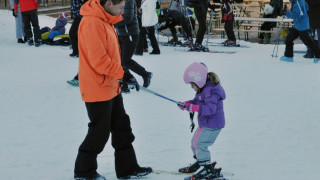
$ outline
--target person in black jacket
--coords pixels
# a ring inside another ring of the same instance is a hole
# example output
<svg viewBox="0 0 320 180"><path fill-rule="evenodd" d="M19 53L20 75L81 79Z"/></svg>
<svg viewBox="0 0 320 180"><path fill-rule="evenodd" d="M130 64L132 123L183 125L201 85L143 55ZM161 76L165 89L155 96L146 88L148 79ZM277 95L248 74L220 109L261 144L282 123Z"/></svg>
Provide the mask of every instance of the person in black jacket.
<svg viewBox="0 0 320 180"><path fill-rule="evenodd" d="M320 11L319 13L320 7L320 1L318 0L306 0L307 4L308 2L309 8L308 14L309 16L309 21L311 30L311 34L315 37L315 33L317 33L317 37L318 41L317 44L319 48L320 46ZM305 56L304 54L305 59L306 58L314 58L314 55L311 49L309 47Z"/></svg>
<svg viewBox="0 0 320 180"><path fill-rule="evenodd" d="M137 8L135 0L128 0L125 5L124 9L124 13L122 14L123 18L123 20L116 24L115 25L117 31L118 37L119 42L121 50L121 64L128 69L131 70L136 73L142 77L144 81L143 85L144 87L148 87L150 85L150 81L152 76L152 73L145 70L146 69L132 59L133 54L137 44L139 37L139 27L137 17Z"/></svg>
<svg viewBox="0 0 320 180"><path fill-rule="evenodd" d="M181 25L183 29L186 33L187 37L187 41L182 45L187 46L189 46L193 44L192 32L191 31L189 20L183 15L183 13L177 10L173 10L167 9L163 11L163 15L160 15L159 18L159 31L169 28L171 33L173 37L169 42L170 43L179 43L177 33L175 26L179 24L181 24Z"/></svg>
<svg viewBox="0 0 320 180"><path fill-rule="evenodd" d="M195 15L197 19L199 26L196 36L196 37L195 45L194 43L190 50L195 51L208 51L208 48L204 47L202 44L206 30L207 22L206 24L207 19L208 5L208 0L188 0L187 2L187 6L195 8L194 9Z"/></svg>
<svg viewBox="0 0 320 180"><path fill-rule="evenodd" d="M277 18L277 16L281 16L283 13L283 0L271 0L269 4L265 6L264 13L264 18ZM259 38L260 39L259 42L261 44L266 43L264 44L269 44L271 35L270 33L260 33ZM261 30L266 30L268 31L275 27L276 27L277 23L275 22L264 22L261 27Z"/></svg>
<svg viewBox="0 0 320 180"><path fill-rule="evenodd" d="M69 35L71 40L72 48L73 51L72 52L70 55L72 57L78 57L78 36L78 28L82 17L80 14L80 10L81 6L88 0L72 0L71 3L71 17L73 20L73 22L69 31Z"/></svg>
<svg viewBox="0 0 320 180"><path fill-rule="evenodd" d="M71 17L73 20L72 24L69 31L70 41L71 39L72 53L68 55L71 57L79 57L78 46L78 31L79 25L81 21L82 17L80 14L80 9L83 4L89 0L72 0L71 3ZM79 80L78 73L72 80L68 80L67 83L71 85L76 87L79 86Z"/></svg>

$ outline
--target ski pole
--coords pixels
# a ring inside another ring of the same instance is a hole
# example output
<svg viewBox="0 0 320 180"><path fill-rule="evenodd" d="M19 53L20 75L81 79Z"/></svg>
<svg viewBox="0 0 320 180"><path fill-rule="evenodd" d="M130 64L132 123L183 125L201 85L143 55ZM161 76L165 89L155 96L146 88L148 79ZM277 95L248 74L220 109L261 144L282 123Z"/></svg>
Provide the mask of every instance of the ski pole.
<svg viewBox="0 0 320 180"><path fill-rule="evenodd" d="M185 104L182 103L169 98L155 92L151 90L144 87L140 86L140 89L149 93L157 96L170 101L176 103L178 105L184 107L182 108L186 108ZM193 119L194 115L193 111L192 114L190 111L190 115L189 113L190 117L191 124L190 126L191 132L193 132L195 125Z"/></svg>
<svg viewBox="0 0 320 180"><path fill-rule="evenodd" d="M177 101L164 96L158 93L144 87L140 86L140 89L144 91L157 96L172 102L176 103L176 104L185 108L186 108L185 104L182 103Z"/></svg>
<svg viewBox="0 0 320 180"><path fill-rule="evenodd" d="M210 32L211 34L211 29L213 17L213 9L211 9L210 15L210 19L209 23L208 32L206 46L208 49L209 37Z"/></svg>

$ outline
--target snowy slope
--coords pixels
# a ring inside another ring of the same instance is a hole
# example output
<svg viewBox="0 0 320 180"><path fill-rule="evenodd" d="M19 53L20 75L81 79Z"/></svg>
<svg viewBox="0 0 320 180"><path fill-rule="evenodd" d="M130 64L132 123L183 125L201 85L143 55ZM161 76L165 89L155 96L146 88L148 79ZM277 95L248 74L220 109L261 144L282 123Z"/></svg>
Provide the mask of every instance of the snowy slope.
<svg viewBox="0 0 320 180"><path fill-rule="evenodd" d="M224 171L235 173L232 179L247 180L264 180L277 179L282 180L305 179L314 180L320 178L320 130L320 107L320 64L315 64L309 59L304 59L301 54L296 54L293 63L280 62L278 58L272 58L273 45L262 45L241 41L240 44L246 44L251 48L232 48L238 52L234 54L221 54L177 52L170 47L161 46L161 55L146 55L133 58L149 71L154 72L150 89L179 101L193 99L194 92L189 85L184 84L182 77L185 68L194 61L204 62L208 67L219 75L227 94L225 103L226 127L219 136L214 146L210 147L212 157ZM69 57L71 50L65 47L42 46L38 48L16 43L14 20L10 11L0 10L0 142L0 179L13 180L19 179L32 180L44 179L49 180L72 179L75 159L78 147L86 134L88 119L85 107L80 97L79 89L66 84L66 80L72 79L77 72L78 59ZM191 134L189 128L190 122L188 113L179 110L175 104L148 93L141 91L123 95L126 109L131 119L133 131L136 137L134 145L140 166L150 166L155 169L174 171L183 166L193 162L190 146ZM113 150L109 143L98 158L99 164L98 172L110 179L115 179ZM142 179L182 179L186 176L152 174ZM55 22L54 18L39 15L40 27L53 26ZM294 49L305 50L304 45L296 44ZM279 46L279 55L283 55L284 45ZM214 47L215 50L232 50L224 47ZM223 40L215 38L210 41L219 42ZM136 74L138 81L142 83L142 79ZM168 38L160 37L163 42Z"/></svg>

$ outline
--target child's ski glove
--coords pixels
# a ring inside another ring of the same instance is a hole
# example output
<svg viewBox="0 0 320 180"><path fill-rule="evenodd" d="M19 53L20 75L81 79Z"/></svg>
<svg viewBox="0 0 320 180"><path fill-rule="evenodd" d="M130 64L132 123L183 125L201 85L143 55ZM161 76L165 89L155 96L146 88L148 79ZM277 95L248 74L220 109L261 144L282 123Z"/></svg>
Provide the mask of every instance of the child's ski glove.
<svg viewBox="0 0 320 180"><path fill-rule="evenodd" d="M188 101L184 101L186 102L179 102L178 106L181 110L185 110L185 109L189 108L190 104Z"/></svg>
<svg viewBox="0 0 320 180"><path fill-rule="evenodd" d="M199 112L199 107L201 106L193 104L192 104L191 103L187 109L189 112Z"/></svg>

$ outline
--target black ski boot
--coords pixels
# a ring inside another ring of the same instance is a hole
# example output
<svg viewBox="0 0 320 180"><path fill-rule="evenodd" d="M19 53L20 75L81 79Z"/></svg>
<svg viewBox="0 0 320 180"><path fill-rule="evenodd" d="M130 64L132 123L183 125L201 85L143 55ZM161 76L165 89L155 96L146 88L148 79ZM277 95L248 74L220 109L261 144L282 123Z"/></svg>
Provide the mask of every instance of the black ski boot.
<svg viewBox="0 0 320 180"><path fill-rule="evenodd" d="M75 175L74 179L77 180L105 180L107 179L103 176L97 173L97 174L91 177L76 177Z"/></svg>
<svg viewBox="0 0 320 180"><path fill-rule="evenodd" d="M209 50L209 49L200 44L196 43L194 44L192 45L194 46L190 46L192 47L188 50L191 51L204 52L208 52Z"/></svg>
<svg viewBox="0 0 320 180"><path fill-rule="evenodd" d="M207 161L205 162L199 162L199 165L203 167L200 171L196 173L191 176L191 180L203 179L204 178L213 176L215 173L214 167L215 163L211 164L211 163Z"/></svg>
<svg viewBox="0 0 320 180"><path fill-rule="evenodd" d="M189 166L181 168L178 170L180 173L192 173L197 171L200 167L199 163L198 162L197 160L195 163L189 165Z"/></svg>
<svg viewBox="0 0 320 180"><path fill-rule="evenodd" d="M150 167L140 167L138 168L134 171L131 173L127 175L118 177L120 179L126 179L135 178L148 175L149 174L152 172L152 168Z"/></svg>
<svg viewBox="0 0 320 180"><path fill-rule="evenodd" d="M147 72L145 76L142 76L144 83L143 82L143 87L147 88L150 84L151 83L151 79L153 74L151 72Z"/></svg>
<svg viewBox="0 0 320 180"><path fill-rule="evenodd" d="M27 42L29 46L33 46L34 44L33 39L32 38L28 38L27 41Z"/></svg>
<svg viewBox="0 0 320 180"><path fill-rule="evenodd" d="M215 168L213 173L208 175L204 177L206 180L210 180L218 178L222 180L224 180L223 175L221 173L222 168L221 167L217 169L216 170Z"/></svg>

